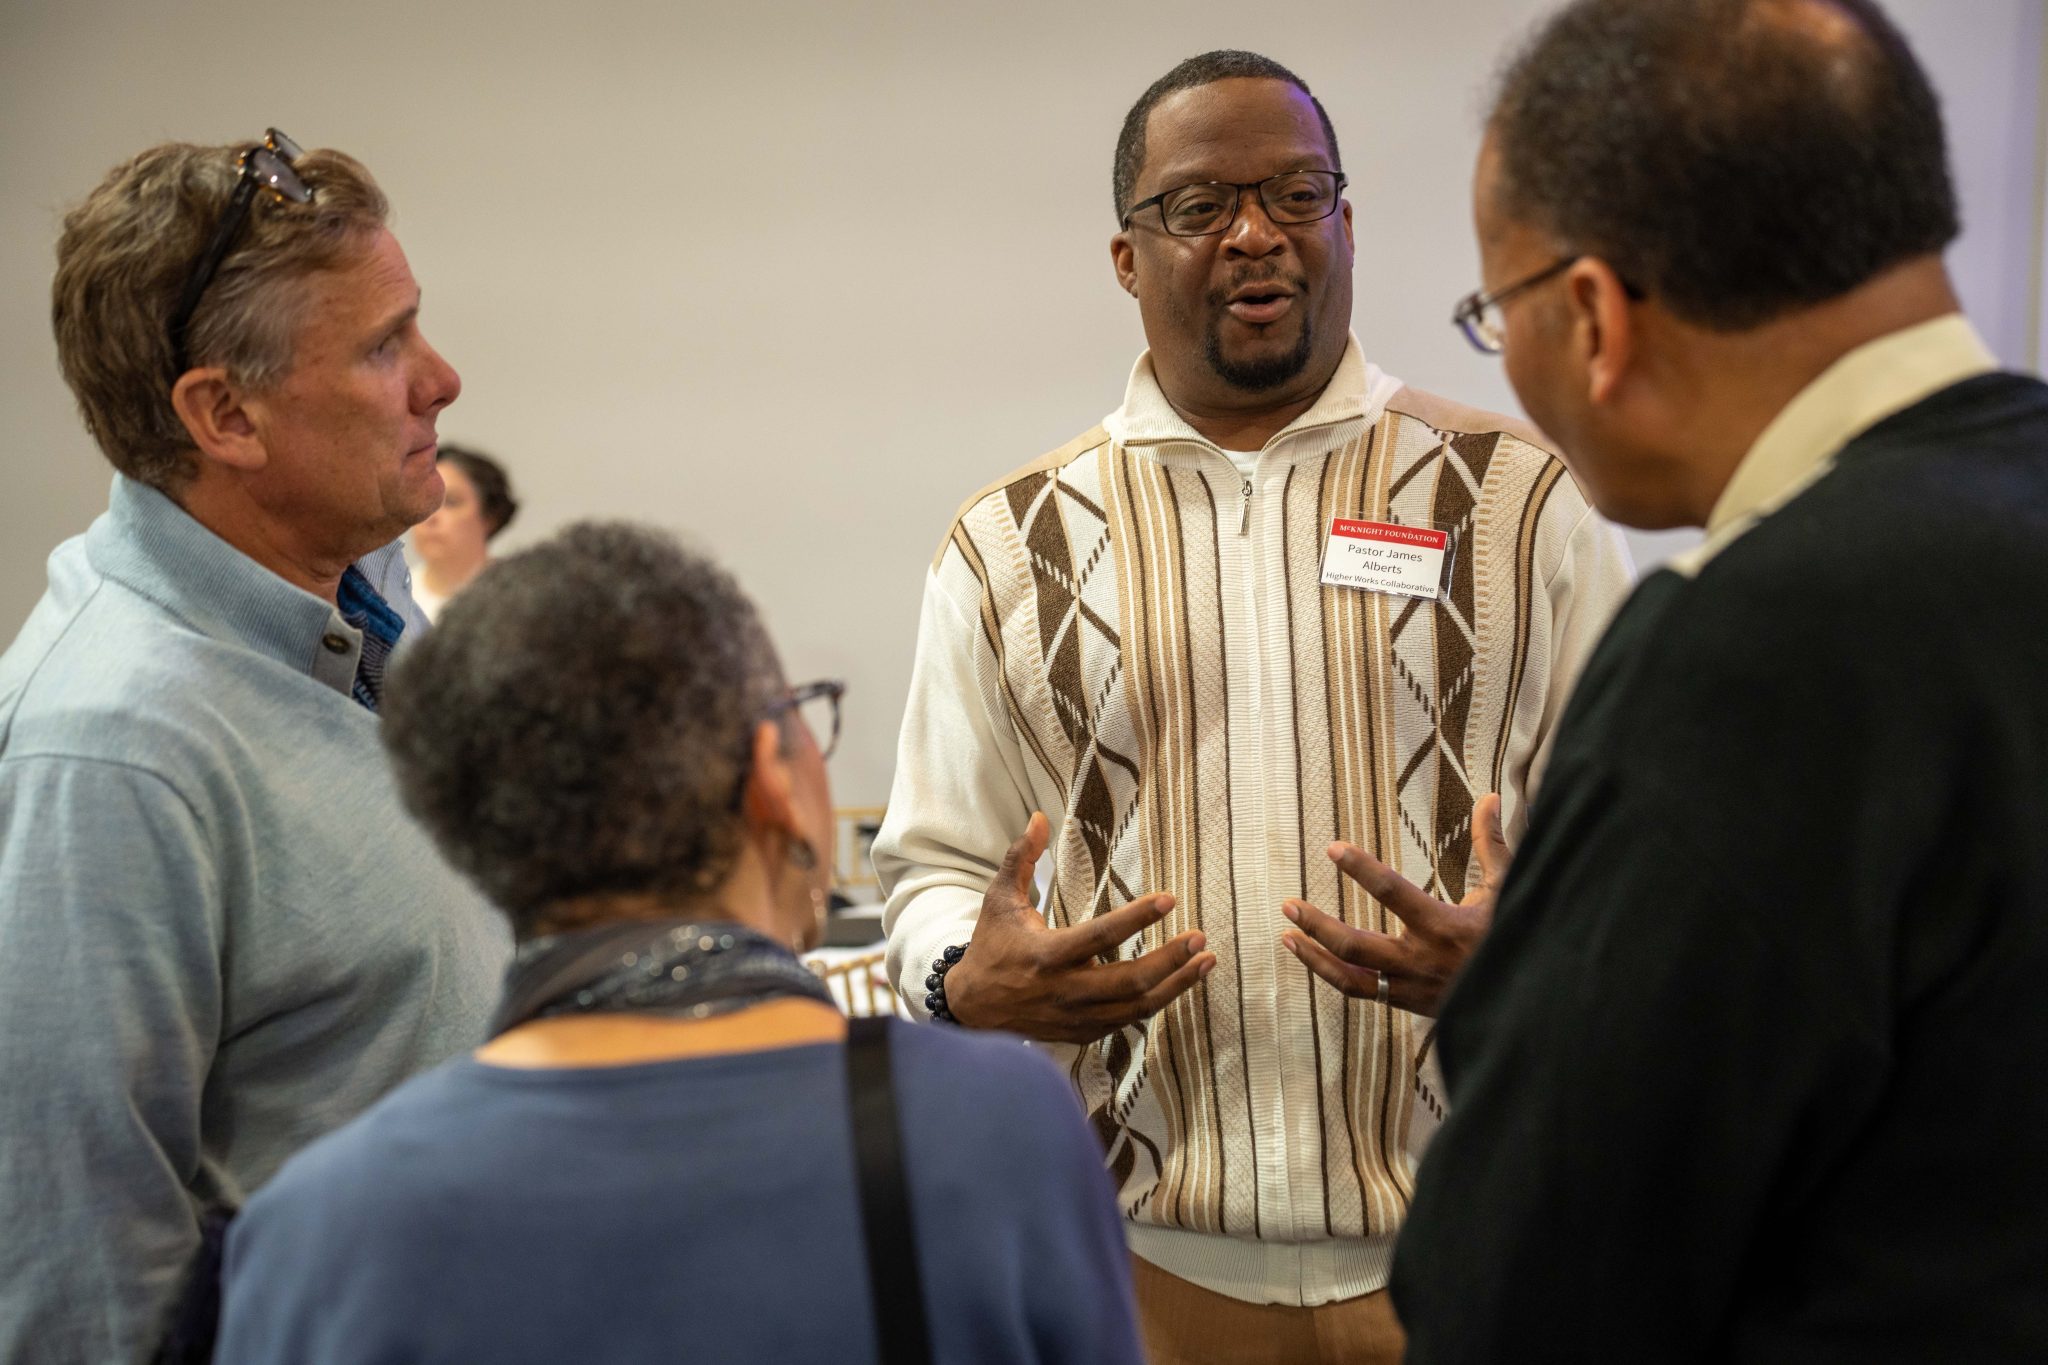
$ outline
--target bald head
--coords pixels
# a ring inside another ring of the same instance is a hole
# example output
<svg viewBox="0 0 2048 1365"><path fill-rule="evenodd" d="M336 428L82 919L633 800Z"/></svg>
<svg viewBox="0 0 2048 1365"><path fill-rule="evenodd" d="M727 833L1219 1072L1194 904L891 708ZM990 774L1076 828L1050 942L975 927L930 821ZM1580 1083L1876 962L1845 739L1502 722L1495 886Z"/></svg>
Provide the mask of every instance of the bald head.
<svg viewBox="0 0 2048 1365"><path fill-rule="evenodd" d="M1696 325L1737 331L1842 295L1906 259L1941 251L1959 230L1937 99L1904 39L1872 0L1576 0L1542 26L1506 69L1489 122L1500 208L1566 250L1598 255L1634 286Z"/></svg>

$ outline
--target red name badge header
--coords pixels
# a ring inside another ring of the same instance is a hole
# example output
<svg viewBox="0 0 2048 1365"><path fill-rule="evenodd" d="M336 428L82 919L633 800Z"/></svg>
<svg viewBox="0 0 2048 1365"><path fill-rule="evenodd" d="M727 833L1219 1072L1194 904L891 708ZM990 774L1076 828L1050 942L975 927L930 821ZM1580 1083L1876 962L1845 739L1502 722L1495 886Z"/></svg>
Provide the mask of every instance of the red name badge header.
<svg viewBox="0 0 2048 1365"><path fill-rule="evenodd" d="M1450 538L1447 532L1429 528L1408 527L1387 523L1336 518L1332 523L1332 534L1353 539L1385 543L1411 545L1431 550L1442 551Z"/></svg>
<svg viewBox="0 0 2048 1365"><path fill-rule="evenodd" d="M1326 586L1428 599L1439 598L1443 590L1452 533L1428 526L1404 526L1385 522L1333 517L1325 549L1321 581Z"/></svg>

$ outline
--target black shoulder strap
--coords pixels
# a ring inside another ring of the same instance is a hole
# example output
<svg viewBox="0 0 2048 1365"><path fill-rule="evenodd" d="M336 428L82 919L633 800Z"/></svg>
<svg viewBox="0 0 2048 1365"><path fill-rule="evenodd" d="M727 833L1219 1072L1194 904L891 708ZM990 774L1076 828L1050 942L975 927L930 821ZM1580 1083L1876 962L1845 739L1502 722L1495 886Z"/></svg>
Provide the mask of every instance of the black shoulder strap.
<svg viewBox="0 0 2048 1365"><path fill-rule="evenodd" d="M226 1235L237 1210L224 1206L208 1207L199 1217L200 1246L187 1272L187 1278L164 1335L152 1360L152 1365L206 1365L213 1360L221 1306L221 1280Z"/></svg>
<svg viewBox="0 0 2048 1365"><path fill-rule="evenodd" d="M856 1156L859 1194L880 1365L929 1365L932 1360L915 1236L903 1167L897 1108L891 1075L889 1018L861 1017L849 1019L847 1059L851 1124Z"/></svg>

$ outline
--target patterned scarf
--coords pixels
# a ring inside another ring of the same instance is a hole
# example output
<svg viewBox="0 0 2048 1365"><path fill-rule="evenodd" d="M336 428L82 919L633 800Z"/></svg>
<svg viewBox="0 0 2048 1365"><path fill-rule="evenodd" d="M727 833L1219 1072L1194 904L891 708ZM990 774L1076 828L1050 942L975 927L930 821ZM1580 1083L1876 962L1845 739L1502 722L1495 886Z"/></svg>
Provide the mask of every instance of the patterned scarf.
<svg viewBox="0 0 2048 1365"><path fill-rule="evenodd" d="M776 998L798 997L833 1003L828 987L783 945L737 923L666 920L617 923L529 940L519 948L507 974L505 995L490 1030L492 1037L531 1020L581 1013L631 1012L700 1018L729 1013Z"/></svg>

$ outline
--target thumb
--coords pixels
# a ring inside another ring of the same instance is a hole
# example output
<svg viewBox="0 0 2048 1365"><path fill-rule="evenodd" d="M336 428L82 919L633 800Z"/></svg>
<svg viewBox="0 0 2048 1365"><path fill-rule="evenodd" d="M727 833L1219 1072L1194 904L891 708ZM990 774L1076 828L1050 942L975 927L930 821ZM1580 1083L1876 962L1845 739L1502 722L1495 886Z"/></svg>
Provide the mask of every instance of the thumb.
<svg viewBox="0 0 2048 1365"><path fill-rule="evenodd" d="M1049 839L1049 822L1042 812L1033 812L1024 832L1009 847L985 898L984 913L993 910L1020 912L1030 907L1037 860L1043 855Z"/></svg>
<svg viewBox="0 0 2048 1365"><path fill-rule="evenodd" d="M1483 886L1489 891L1497 892L1512 861L1512 854L1505 840L1501 816L1501 798L1496 792L1481 797L1474 807L1472 820L1474 847L1480 866Z"/></svg>

